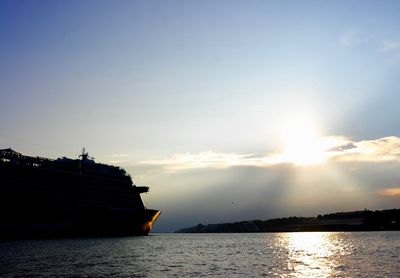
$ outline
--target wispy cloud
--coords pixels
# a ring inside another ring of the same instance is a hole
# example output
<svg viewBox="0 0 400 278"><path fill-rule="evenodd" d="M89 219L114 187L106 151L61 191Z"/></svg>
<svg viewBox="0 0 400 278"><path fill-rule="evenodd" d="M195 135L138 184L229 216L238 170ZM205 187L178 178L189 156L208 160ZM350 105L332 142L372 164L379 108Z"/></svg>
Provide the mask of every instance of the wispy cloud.
<svg viewBox="0 0 400 278"><path fill-rule="evenodd" d="M111 157L116 158L127 157L131 156L128 154L122 153L120 154L112 154Z"/></svg>
<svg viewBox="0 0 400 278"><path fill-rule="evenodd" d="M206 151L199 153L179 153L175 154L168 158L157 160L148 160L139 162L142 164L163 166L168 170L174 171L177 170L182 170L196 168L228 168L234 166L256 166L260 165L262 158L258 158L253 154L220 153L211 151Z"/></svg>
<svg viewBox="0 0 400 278"><path fill-rule="evenodd" d="M340 40L340 42L342 46L348 47L357 45L361 43L361 38L360 33L357 29L353 28L347 30L341 35Z"/></svg>
<svg viewBox="0 0 400 278"><path fill-rule="evenodd" d="M392 52L399 52L400 50L400 40L396 40L398 41L384 41L382 42L381 51Z"/></svg>
<svg viewBox="0 0 400 278"><path fill-rule="evenodd" d="M397 62L400 61L400 40L392 40L390 41L385 41L381 42L381 46L380 51L386 53L391 56L391 61L393 61L393 60Z"/></svg>
<svg viewBox="0 0 400 278"><path fill-rule="evenodd" d="M228 168L236 166L265 167L286 163L295 163L286 159L282 154L278 152L265 155L228 153L222 153L211 151L198 153L177 153L168 158L142 161L140 163L146 165L160 166L169 171L175 171L200 168L214 168L219 169ZM337 161L367 161L371 162L394 161L400 161L400 137L391 136L374 140L352 141L347 141L342 136L340 140L336 140L337 144L326 150L325 153L327 160L331 159Z"/></svg>
<svg viewBox="0 0 400 278"><path fill-rule="evenodd" d="M391 188L383 189L378 191L378 195L393 197L400 197L400 187L393 187L395 188Z"/></svg>
<svg viewBox="0 0 400 278"><path fill-rule="evenodd" d="M110 155L111 159L107 161L108 163L115 164L124 164L130 162L129 157L131 156L130 154L122 153L118 153L116 154L112 154Z"/></svg>
<svg viewBox="0 0 400 278"><path fill-rule="evenodd" d="M376 35L359 32L361 31L356 28L349 28L340 35L339 41L342 46L347 48L364 46L373 49L378 52L384 53L390 57L390 61L398 61L400 58L400 40L395 38L395 39L386 38L380 39L378 38L382 36Z"/></svg>

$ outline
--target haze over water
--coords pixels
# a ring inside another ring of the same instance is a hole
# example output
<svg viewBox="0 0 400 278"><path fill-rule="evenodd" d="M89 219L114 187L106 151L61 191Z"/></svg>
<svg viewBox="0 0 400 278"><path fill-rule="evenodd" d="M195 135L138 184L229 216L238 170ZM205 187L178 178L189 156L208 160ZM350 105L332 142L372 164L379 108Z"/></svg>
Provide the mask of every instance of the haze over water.
<svg viewBox="0 0 400 278"><path fill-rule="evenodd" d="M78 239L7 241L0 241L0 277L71 276L88 277L206 277L271 277L275 276L284 277L400 277L400 232L312 232L310 233L224 234L155 234L145 237Z"/></svg>

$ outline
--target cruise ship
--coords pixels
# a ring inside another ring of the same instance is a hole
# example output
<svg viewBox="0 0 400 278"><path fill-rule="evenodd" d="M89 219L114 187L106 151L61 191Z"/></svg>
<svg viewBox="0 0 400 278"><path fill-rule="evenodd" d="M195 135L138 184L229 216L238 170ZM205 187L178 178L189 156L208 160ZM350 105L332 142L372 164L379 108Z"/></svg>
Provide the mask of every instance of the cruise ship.
<svg viewBox="0 0 400 278"><path fill-rule="evenodd" d="M65 237L88 236L116 236L147 235L160 213L160 210L149 209L145 207L140 195L149 191L148 186L136 186L133 182L131 176L122 168L95 162L84 149L78 159L72 159L64 157L56 159L26 156L19 153L9 148L0 150L0 238L17 237Z"/></svg>

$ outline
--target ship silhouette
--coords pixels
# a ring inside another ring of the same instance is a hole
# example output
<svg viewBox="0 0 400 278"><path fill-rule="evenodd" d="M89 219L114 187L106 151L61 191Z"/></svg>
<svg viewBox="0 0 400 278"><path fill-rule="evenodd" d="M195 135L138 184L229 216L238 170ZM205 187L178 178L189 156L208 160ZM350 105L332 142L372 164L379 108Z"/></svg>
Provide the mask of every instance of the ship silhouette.
<svg viewBox="0 0 400 278"><path fill-rule="evenodd" d="M0 237L4 238L13 237L59 237L92 236L114 236L147 235L160 213L160 210L146 209L140 195L150 190L147 186L136 186L133 182L131 176L122 168L95 162L84 149L78 159L72 159L64 157L53 160L46 158L25 156L9 148L0 150Z"/></svg>

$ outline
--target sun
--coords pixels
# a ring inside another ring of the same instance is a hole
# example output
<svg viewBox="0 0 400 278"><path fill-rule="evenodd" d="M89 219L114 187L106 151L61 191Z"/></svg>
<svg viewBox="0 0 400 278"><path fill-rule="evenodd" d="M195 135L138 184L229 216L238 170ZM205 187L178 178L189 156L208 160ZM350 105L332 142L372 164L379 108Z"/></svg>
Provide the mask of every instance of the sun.
<svg viewBox="0 0 400 278"><path fill-rule="evenodd" d="M326 139L321 136L312 121L308 119L297 118L290 121L284 126L283 132L283 149L281 155L281 160L285 162L290 162L299 165L308 165L321 163L325 162L328 156L326 151L327 145Z"/></svg>

